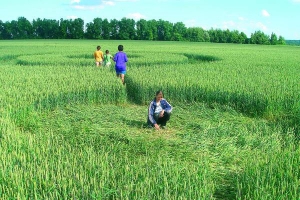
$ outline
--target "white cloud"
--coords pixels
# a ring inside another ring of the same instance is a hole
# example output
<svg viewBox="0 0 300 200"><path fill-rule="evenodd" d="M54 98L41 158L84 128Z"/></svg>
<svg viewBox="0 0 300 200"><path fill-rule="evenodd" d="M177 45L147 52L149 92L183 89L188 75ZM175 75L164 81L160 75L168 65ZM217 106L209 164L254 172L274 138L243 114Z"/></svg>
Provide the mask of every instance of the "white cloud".
<svg viewBox="0 0 300 200"><path fill-rule="evenodd" d="M236 26L235 22L231 21L226 21L228 22L223 22L223 29L229 29Z"/></svg>
<svg viewBox="0 0 300 200"><path fill-rule="evenodd" d="M102 9L105 7L102 5L88 6L86 6L82 5L84 6L78 5L72 7L79 10L91 10Z"/></svg>
<svg viewBox="0 0 300 200"><path fill-rule="evenodd" d="M237 18L241 21L244 21L246 19L243 17L239 17Z"/></svg>
<svg viewBox="0 0 300 200"><path fill-rule="evenodd" d="M135 2L139 0L137 0L114 0L117 2Z"/></svg>
<svg viewBox="0 0 300 200"><path fill-rule="evenodd" d="M135 2L140 0L72 0L70 1L73 8L80 10L91 10L102 9L106 6L113 6L117 4L117 2ZM78 5L72 5L76 3Z"/></svg>
<svg viewBox="0 0 300 200"><path fill-rule="evenodd" d="M83 6L75 5L77 6L73 6L73 8L81 10L84 10L86 8Z"/></svg>
<svg viewBox="0 0 300 200"><path fill-rule="evenodd" d="M264 31L267 31L269 29L261 22L257 22L256 25L256 27Z"/></svg>
<svg viewBox="0 0 300 200"><path fill-rule="evenodd" d="M293 2L300 3L300 0L293 0Z"/></svg>
<svg viewBox="0 0 300 200"><path fill-rule="evenodd" d="M194 19L190 19L192 20L187 20L183 23L188 27L196 27L197 25L197 21Z"/></svg>
<svg viewBox="0 0 300 200"><path fill-rule="evenodd" d="M67 19L77 19L79 17L75 16L67 16Z"/></svg>
<svg viewBox="0 0 300 200"><path fill-rule="evenodd" d="M80 0L71 0L70 4L71 3L72 4L76 3L80 3Z"/></svg>
<svg viewBox="0 0 300 200"><path fill-rule="evenodd" d="M129 14L125 17L136 20L142 19L144 19L147 18L143 15L139 13L131 13Z"/></svg>
<svg viewBox="0 0 300 200"><path fill-rule="evenodd" d="M262 9L261 14L265 17L269 17L271 15L267 12L269 11L263 10Z"/></svg>
<svg viewBox="0 0 300 200"><path fill-rule="evenodd" d="M212 28L215 29L219 29L224 30L229 29L230 31L237 30L240 32L244 32L249 38L252 32L253 33L258 30L263 31L261 32L267 33L269 30L267 26L261 22L249 20L250 19L243 18L243 20L238 19L234 20L224 21L219 24L213 25Z"/></svg>
<svg viewBox="0 0 300 200"><path fill-rule="evenodd" d="M115 2L111 1L103 1L103 3L104 5L113 6L115 5Z"/></svg>

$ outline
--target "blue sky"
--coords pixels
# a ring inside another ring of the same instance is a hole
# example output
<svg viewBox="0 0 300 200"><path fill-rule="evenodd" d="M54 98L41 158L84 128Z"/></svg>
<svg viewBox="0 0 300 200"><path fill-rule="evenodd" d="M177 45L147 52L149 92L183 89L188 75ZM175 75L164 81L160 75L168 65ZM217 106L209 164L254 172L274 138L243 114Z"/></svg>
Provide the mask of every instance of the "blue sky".
<svg viewBox="0 0 300 200"><path fill-rule="evenodd" d="M5 0L0 3L0 18L3 22L16 20L20 17L24 17L31 21L38 18L54 19L59 20L60 18L67 19L81 18L86 23L90 22L95 18L99 17L103 19L120 19L124 17L138 20L142 18L148 20L154 19L157 20L162 19L173 23L178 22L183 22L188 27L201 27L208 31L211 28L215 28L243 31L248 37L256 31L260 30L269 35L273 32L278 36L280 35L287 39L291 39L300 40L300 0L47 0Z"/></svg>

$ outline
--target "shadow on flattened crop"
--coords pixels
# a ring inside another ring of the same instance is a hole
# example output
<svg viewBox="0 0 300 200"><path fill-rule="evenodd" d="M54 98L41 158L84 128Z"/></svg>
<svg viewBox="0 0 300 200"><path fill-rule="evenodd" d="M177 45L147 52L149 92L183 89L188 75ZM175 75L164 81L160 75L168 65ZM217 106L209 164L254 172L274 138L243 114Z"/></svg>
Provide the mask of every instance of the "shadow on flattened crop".
<svg viewBox="0 0 300 200"><path fill-rule="evenodd" d="M18 56L16 55L3 55L5 56L1 56L0 59L2 62L6 62L15 60Z"/></svg>
<svg viewBox="0 0 300 200"><path fill-rule="evenodd" d="M93 59L93 54L78 54L76 55L68 55L65 57L72 59L77 59L81 58L82 60L82 58L89 59Z"/></svg>
<svg viewBox="0 0 300 200"><path fill-rule="evenodd" d="M126 56L130 59L133 58L140 58L144 56L137 54L133 53Z"/></svg>
<svg viewBox="0 0 300 200"><path fill-rule="evenodd" d="M147 127L146 118L145 121L136 120L132 120L125 118L123 118L122 121L124 121L126 125L127 125L131 127L141 128L145 128Z"/></svg>
<svg viewBox="0 0 300 200"><path fill-rule="evenodd" d="M117 90L115 90L113 96L114 94L115 99L116 100L112 101L106 98L107 96L112 95L111 92L104 89L99 88L98 90L88 90L84 91L68 92L57 94L50 94L47 98L37 99L34 103L33 105L35 110L52 110L60 106L64 106L69 104L84 103L116 103L116 104L125 102L126 95L121 92Z"/></svg>
<svg viewBox="0 0 300 200"><path fill-rule="evenodd" d="M75 103L82 103L90 101L95 101L101 99L101 96L103 96L100 91L92 91L94 92L86 91L80 91L82 92L77 92L61 93L57 95L53 94L50 94L47 98L39 99L36 100L33 105L35 110L52 110L60 106L64 106L68 104Z"/></svg>
<svg viewBox="0 0 300 200"><path fill-rule="evenodd" d="M190 54L184 54L184 57L185 55L188 59L188 63L192 63L191 64L195 63L204 62L209 62L220 61L221 59L217 57L208 55L191 54Z"/></svg>
<svg viewBox="0 0 300 200"><path fill-rule="evenodd" d="M236 178L237 174L230 172L223 175L217 186L214 195L215 199L219 199L226 200L236 199L237 193Z"/></svg>

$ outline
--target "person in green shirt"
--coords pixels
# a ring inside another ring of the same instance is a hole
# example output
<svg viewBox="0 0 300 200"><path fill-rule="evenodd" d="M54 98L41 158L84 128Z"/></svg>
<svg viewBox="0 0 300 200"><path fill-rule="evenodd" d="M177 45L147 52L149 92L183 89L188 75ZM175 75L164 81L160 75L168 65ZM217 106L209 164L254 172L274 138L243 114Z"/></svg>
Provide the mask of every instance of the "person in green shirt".
<svg viewBox="0 0 300 200"><path fill-rule="evenodd" d="M109 52L109 50L106 50L105 52L106 54L104 56L104 63L103 63L105 67L109 67L111 65L111 61L113 58L113 57Z"/></svg>

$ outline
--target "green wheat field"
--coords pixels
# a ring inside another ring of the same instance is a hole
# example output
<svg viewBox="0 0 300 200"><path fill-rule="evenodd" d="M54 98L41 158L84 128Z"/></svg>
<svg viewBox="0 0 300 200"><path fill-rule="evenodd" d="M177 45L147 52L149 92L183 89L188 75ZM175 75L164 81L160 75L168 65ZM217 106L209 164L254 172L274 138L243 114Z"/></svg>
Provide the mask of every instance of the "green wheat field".
<svg viewBox="0 0 300 200"><path fill-rule="evenodd" d="M300 200L300 149L299 145L300 101L300 48L295 46L275 46L174 42L77 40L17 40L0 42L0 199L81 199L169 200L176 199L215 199ZM167 130L157 130L146 128L147 106L154 97L156 90L164 90L165 97L174 108ZM102 51L110 50L111 54L116 54L119 43L123 45L129 59L124 87L115 75L114 66L97 68L94 63L93 54L99 44Z"/></svg>

